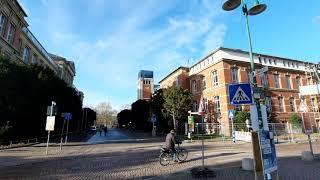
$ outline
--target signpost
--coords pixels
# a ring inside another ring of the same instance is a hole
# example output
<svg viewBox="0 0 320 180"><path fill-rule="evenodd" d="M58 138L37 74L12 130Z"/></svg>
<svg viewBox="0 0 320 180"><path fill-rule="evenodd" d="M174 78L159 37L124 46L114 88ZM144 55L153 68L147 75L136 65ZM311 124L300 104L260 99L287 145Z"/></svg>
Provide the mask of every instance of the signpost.
<svg viewBox="0 0 320 180"><path fill-rule="evenodd" d="M304 133L308 136L308 138L310 149L311 154L314 156L313 152L312 143L311 139L310 134L312 134L313 131L312 128L310 121L308 122L305 121L304 117L304 113L308 112L307 111L307 107L304 101L302 100L299 106L299 109L298 107L302 120L304 129Z"/></svg>
<svg viewBox="0 0 320 180"><path fill-rule="evenodd" d="M232 137L234 144L235 142L235 135L234 124L233 120L235 115L235 110L231 109L229 110L228 111L229 119L231 120L232 130Z"/></svg>
<svg viewBox="0 0 320 180"><path fill-rule="evenodd" d="M203 97L201 96L199 104L198 114L202 116L201 118L202 120L202 170L205 170L204 165L204 117L205 113L204 102Z"/></svg>
<svg viewBox="0 0 320 180"><path fill-rule="evenodd" d="M152 134L152 136L155 136L156 134L156 128L155 124L157 120L156 115L154 114L152 114L151 119L151 121L153 125Z"/></svg>
<svg viewBox="0 0 320 180"><path fill-rule="evenodd" d="M47 116L47 118L45 130L48 131L48 135L46 149L46 155L48 154L48 150L50 135L50 131L54 131L55 120L55 116L52 116L55 114L56 108L55 109L56 104L53 100L51 103L51 107L46 108L49 109L50 109L50 116ZM49 113L48 111L47 113Z"/></svg>
<svg viewBox="0 0 320 180"><path fill-rule="evenodd" d="M277 170L277 165L276 152L274 140L273 135L273 133L265 130L259 130L259 139L261 151L261 156L263 167L264 175L269 174Z"/></svg>

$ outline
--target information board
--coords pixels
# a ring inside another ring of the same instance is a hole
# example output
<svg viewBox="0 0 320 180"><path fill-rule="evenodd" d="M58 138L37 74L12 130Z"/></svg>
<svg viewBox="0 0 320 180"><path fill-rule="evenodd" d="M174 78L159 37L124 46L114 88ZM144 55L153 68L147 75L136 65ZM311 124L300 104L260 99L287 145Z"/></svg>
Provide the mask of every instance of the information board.
<svg viewBox="0 0 320 180"><path fill-rule="evenodd" d="M262 162L265 174L270 173L277 170L277 165L276 152L274 140L273 135L273 133L265 130L260 130L259 133L260 146L261 150Z"/></svg>

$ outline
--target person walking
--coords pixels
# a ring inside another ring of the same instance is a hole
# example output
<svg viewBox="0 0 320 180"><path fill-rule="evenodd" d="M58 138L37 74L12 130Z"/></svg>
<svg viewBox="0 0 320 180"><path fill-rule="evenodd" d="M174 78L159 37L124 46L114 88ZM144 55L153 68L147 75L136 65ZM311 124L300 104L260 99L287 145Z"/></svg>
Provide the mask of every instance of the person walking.
<svg viewBox="0 0 320 180"><path fill-rule="evenodd" d="M107 130L107 126L104 126L103 129L105 137L106 136Z"/></svg>
<svg viewBox="0 0 320 180"><path fill-rule="evenodd" d="M99 133L101 137L102 131L102 129L100 125L99 129Z"/></svg>

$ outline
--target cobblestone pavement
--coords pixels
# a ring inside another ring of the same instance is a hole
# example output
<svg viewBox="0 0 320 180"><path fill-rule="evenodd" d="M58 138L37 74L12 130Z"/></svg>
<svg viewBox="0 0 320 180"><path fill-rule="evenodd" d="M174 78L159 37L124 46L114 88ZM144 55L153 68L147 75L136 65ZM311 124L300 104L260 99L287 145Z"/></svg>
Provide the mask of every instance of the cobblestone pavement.
<svg viewBox="0 0 320 180"><path fill-rule="evenodd" d="M7 160L6 166L0 166L0 179L192 179L189 169L196 167L201 165L201 146L200 142L188 143L186 142L182 145L189 150L188 161L178 164L171 164L164 167L160 165L158 161L159 149L162 143L162 138L159 139L149 139L137 141L115 142L110 142L102 144L75 144L65 147L62 152L58 151L58 146L51 149L50 154L47 158L43 153L45 147L40 145L36 147L29 147L0 151L0 162L4 162L5 157L11 157L16 163L9 164L10 160ZM206 166L218 173L216 179L254 179L253 172L245 172L240 169L240 160L244 157L251 157L251 145L244 143L233 144L230 142L206 142L205 161ZM316 179L320 179L320 160L309 162L301 161L300 158L301 151L308 150L308 144L279 144L277 148L279 163L279 175L280 179L304 179L309 180ZM320 152L320 143L314 143L314 152ZM41 152L41 155L37 154L36 152Z"/></svg>

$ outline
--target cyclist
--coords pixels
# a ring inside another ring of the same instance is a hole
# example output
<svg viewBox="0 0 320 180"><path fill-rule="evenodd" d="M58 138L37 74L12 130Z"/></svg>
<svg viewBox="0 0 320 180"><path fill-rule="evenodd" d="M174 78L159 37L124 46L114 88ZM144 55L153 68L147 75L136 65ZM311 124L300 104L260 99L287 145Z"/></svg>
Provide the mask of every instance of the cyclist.
<svg viewBox="0 0 320 180"><path fill-rule="evenodd" d="M176 162L178 162L177 158L176 157L176 151L175 146L176 142L175 135L175 130L171 130L170 133L167 134L165 142L166 148L170 150L173 156L173 160Z"/></svg>

